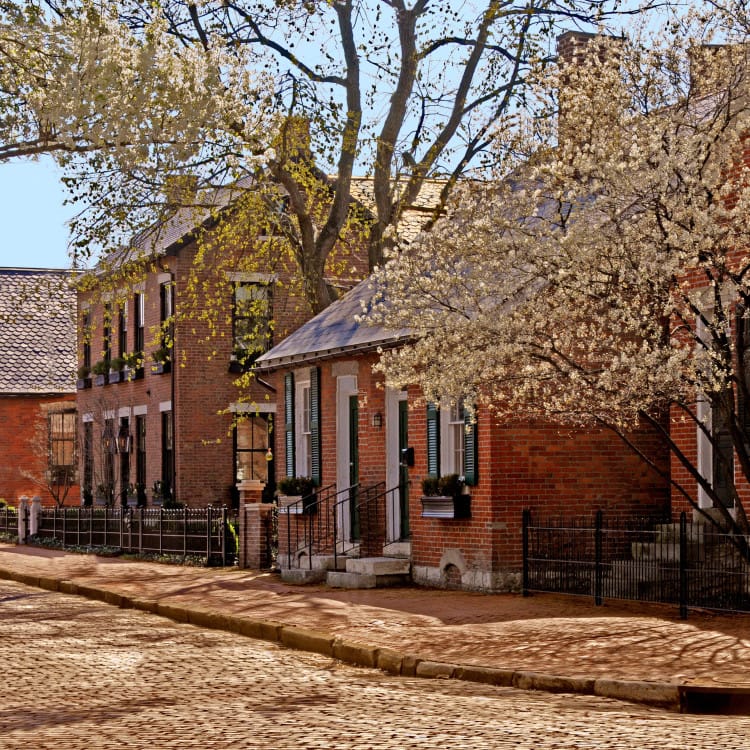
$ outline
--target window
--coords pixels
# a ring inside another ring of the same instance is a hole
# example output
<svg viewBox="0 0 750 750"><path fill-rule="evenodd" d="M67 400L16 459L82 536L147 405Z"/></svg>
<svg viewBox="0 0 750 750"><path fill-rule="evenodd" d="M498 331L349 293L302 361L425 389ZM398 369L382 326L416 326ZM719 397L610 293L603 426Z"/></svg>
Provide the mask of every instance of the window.
<svg viewBox="0 0 750 750"><path fill-rule="evenodd" d="M160 284L160 312L161 334L161 346L167 349L171 349L173 344L174 328L173 322L174 308L174 287L172 281Z"/></svg>
<svg viewBox="0 0 750 750"><path fill-rule="evenodd" d="M82 354L83 358L82 365L90 370L92 365L91 348L91 313L87 311L83 314L82 321L82 339L83 343L82 350Z"/></svg>
<svg viewBox="0 0 750 750"><path fill-rule="evenodd" d="M250 480L269 481L269 463L267 455L270 446L269 439L272 428L272 415L254 415L238 422L235 429L235 451L236 481Z"/></svg>
<svg viewBox="0 0 750 750"><path fill-rule="evenodd" d="M108 503L112 503L114 496L115 479L114 458L117 447L114 419L109 418L104 420L104 427L102 451L103 455L103 482L100 491Z"/></svg>
<svg viewBox="0 0 750 750"><path fill-rule="evenodd" d="M234 355L249 364L268 349L271 343L271 327L270 323L271 303L270 285L266 284L250 282L237 282L234 289L233 334Z"/></svg>
<svg viewBox="0 0 750 750"><path fill-rule="evenodd" d="M145 295L142 293L136 293L134 297L134 352L141 353L144 351L145 337Z"/></svg>
<svg viewBox="0 0 750 750"><path fill-rule="evenodd" d="M123 358L128 352L127 342L128 320L128 315L127 302L124 302L118 306L118 355Z"/></svg>
<svg viewBox="0 0 750 750"><path fill-rule="evenodd" d="M103 331L103 336L102 357L105 362L109 362L112 358L111 319L111 307L108 303L104 308Z"/></svg>
<svg viewBox="0 0 750 750"><path fill-rule="evenodd" d="M120 462L120 501L122 505L127 505L127 494L130 483L130 449L131 441L129 435L129 430L130 426L128 417L124 417L120 419L120 424L118 434L118 450ZM123 451L119 439L122 436L129 436L125 442L127 450Z"/></svg>
<svg viewBox="0 0 750 750"><path fill-rule="evenodd" d="M165 411L161 413L162 433L162 481L167 488L170 495L173 492L174 484L173 424L171 411Z"/></svg>
<svg viewBox="0 0 750 750"><path fill-rule="evenodd" d="M93 493L94 464L93 433L93 422L89 421L83 423L83 489L89 493Z"/></svg>
<svg viewBox="0 0 750 750"><path fill-rule="evenodd" d="M72 483L75 475L76 453L76 414L74 410L57 412L48 413L49 456L49 467L52 484L68 485Z"/></svg>
<svg viewBox="0 0 750 750"><path fill-rule="evenodd" d="M311 424L310 420L311 390L309 382L300 382L296 384L296 398L298 413L296 436L296 476L311 476L312 472L311 457Z"/></svg>
<svg viewBox="0 0 750 750"><path fill-rule="evenodd" d="M467 485L474 485L478 482L477 447L477 429L476 420L471 420L469 415L462 402L440 410L433 404L427 404L427 465L428 473L433 476L440 476L448 474L457 474L464 477Z"/></svg>
<svg viewBox="0 0 750 750"><path fill-rule="evenodd" d="M135 441L136 463L136 483L140 491L145 490L146 480L146 419L145 415L138 415L135 419Z"/></svg>

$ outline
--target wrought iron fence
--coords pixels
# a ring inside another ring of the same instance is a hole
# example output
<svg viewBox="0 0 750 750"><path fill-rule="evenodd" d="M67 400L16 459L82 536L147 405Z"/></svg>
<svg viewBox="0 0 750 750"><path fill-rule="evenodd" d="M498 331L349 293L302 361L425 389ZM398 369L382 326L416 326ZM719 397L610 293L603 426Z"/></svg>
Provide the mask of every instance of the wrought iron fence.
<svg viewBox="0 0 750 750"><path fill-rule="evenodd" d="M165 509L161 508L43 508L39 516L36 536L42 539L55 539L64 547L114 547L124 552L204 558L208 565L233 565L237 555L237 518L225 508L208 506L204 508Z"/></svg>
<svg viewBox="0 0 750 750"><path fill-rule="evenodd" d="M4 504L0 509L0 533L11 536L16 536L18 532L18 510L15 508Z"/></svg>
<svg viewBox="0 0 750 750"><path fill-rule="evenodd" d="M684 511L678 523L663 519L639 519L628 522L606 521L600 511L591 519L563 520L541 523L533 521L530 511L523 511L523 594L535 591L591 596L598 605L606 598L677 604L684 619L690 607L736 612L750 612L750 539L720 531L709 523L688 522Z"/></svg>

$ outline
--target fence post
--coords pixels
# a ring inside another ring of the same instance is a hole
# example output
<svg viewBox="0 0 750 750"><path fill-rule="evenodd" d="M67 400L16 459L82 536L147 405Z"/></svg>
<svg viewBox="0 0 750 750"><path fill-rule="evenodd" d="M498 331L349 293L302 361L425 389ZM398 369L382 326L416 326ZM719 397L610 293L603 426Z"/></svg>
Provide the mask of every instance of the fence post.
<svg viewBox="0 0 750 750"><path fill-rule="evenodd" d="M139 509L139 518L138 541L138 549L139 553L143 553L143 530L145 509L142 504Z"/></svg>
<svg viewBox="0 0 750 750"><path fill-rule="evenodd" d="M18 527L18 536L19 544L28 544L29 526L29 515L28 506L29 500L27 496L21 496L19 499L18 513L17 517Z"/></svg>
<svg viewBox="0 0 750 750"><path fill-rule="evenodd" d="M680 619L687 619L688 613L688 589L687 566L687 523L685 510L680 513L680 530L679 553L679 613Z"/></svg>
<svg viewBox="0 0 750 750"><path fill-rule="evenodd" d="M603 604L602 597L602 533L603 513L601 509L596 512L595 519L595 592L594 590L595 605L599 606Z"/></svg>
<svg viewBox="0 0 750 750"><path fill-rule="evenodd" d="M525 508L522 512L522 596L526 597L529 596L529 528L531 520L531 511Z"/></svg>
<svg viewBox="0 0 750 750"><path fill-rule="evenodd" d="M37 496L32 497L30 512L30 527L29 531L31 536L34 536L38 534L42 507L41 504L41 497Z"/></svg>

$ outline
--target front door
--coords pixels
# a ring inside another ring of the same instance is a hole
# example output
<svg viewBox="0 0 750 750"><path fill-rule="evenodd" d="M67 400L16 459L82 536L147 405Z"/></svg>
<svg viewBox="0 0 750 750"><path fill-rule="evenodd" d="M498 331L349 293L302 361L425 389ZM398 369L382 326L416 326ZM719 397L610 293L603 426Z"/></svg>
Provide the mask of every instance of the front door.
<svg viewBox="0 0 750 750"><path fill-rule="evenodd" d="M349 487L351 487L349 507L350 511L350 521L351 539L358 539L360 535L359 520L359 514L357 506L358 496L356 486L359 482L359 440L358 417L358 395L350 395L348 400L349 430Z"/></svg>

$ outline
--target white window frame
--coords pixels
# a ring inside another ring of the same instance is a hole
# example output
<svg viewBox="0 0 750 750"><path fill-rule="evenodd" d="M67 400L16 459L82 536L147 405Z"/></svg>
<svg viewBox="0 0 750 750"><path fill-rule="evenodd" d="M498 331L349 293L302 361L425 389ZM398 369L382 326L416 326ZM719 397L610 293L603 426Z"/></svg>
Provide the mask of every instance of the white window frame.
<svg viewBox="0 0 750 750"><path fill-rule="evenodd" d="M298 477L302 476L306 477L311 476L312 467L310 419L311 393L311 385L309 376L305 379L295 379L295 473Z"/></svg>
<svg viewBox="0 0 750 750"><path fill-rule="evenodd" d="M439 411L440 427L440 475L455 474L462 476L464 472L465 450L465 441L466 429L461 402L448 406L444 405Z"/></svg>

